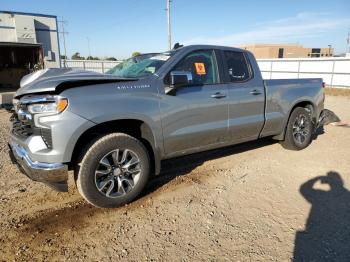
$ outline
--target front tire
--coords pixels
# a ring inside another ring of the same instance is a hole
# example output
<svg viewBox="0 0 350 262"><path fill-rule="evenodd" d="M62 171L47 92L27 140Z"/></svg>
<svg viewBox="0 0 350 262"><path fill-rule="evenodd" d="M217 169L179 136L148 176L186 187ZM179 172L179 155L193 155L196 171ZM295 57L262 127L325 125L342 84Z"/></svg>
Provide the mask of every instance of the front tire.
<svg viewBox="0 0 350 262"><path fill-rule="evenodd" d="M311 119L310 113L306 109L301 107L296 107L293 111L290 116L286 129L285 140L280 142L283 147L290 150L301 150L305 148L310 144L312 137L313 125Z"/></svg>
<svg viewBox="0 0 350 262"><path fill-rule="evenodd" d="M117 207L128 203L135 199L141 192L144 188L148 181L150 169L150 159L147 150L143 144L135 138L123 133L111 133L100 138L91 145L84 156L81 162L76 181L77 187L80 193L88 202L97 207L106 208Z"/></svg>

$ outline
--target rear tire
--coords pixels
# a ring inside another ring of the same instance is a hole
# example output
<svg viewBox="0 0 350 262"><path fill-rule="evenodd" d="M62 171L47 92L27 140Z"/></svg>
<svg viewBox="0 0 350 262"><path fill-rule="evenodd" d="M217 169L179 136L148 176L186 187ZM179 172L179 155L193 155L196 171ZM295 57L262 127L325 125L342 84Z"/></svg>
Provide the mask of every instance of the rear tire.
<svg viewBox="0 0 350 262"><path fill-rule="evenodd" d="M128 203L135 199L141 192L144 188L148 181L150 169L150 159L147 150L143 144L135 138L123 133L112 133L104 136L100 138L91 145L84 156L81 162L76 181L78 190L85 200L97 207L106 208L117 207Z"/></svg>
<svg viewBox="0 0 350 262"><path fill-rule="evenodd" d="M310 143L312 138L313 126L311 119L310 113L306 109L301 107L296 107L293 111L290 116L288 123L286 127L285 140L279 143L286 149L291 150L301 150L307 147Z"/></svg>

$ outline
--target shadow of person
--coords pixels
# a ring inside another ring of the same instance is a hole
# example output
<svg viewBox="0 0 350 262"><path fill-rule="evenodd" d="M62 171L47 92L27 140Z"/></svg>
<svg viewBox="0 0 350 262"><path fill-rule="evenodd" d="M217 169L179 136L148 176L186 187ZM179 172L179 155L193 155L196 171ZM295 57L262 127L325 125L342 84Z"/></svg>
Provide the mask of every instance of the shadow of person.
<svg viewBox="0 0 350 262"><path fill-rule="evenodd" d="M315 177L303 184L300 188L300 192L307 201L312 204L311 210L306 224L305 231L298 231L296 234L293 261L350 261L350 192L344 188L343 181L339 173L330 171L326 176ZM325 190L315 189L316 182L327 185L331 189Z"/></svg>

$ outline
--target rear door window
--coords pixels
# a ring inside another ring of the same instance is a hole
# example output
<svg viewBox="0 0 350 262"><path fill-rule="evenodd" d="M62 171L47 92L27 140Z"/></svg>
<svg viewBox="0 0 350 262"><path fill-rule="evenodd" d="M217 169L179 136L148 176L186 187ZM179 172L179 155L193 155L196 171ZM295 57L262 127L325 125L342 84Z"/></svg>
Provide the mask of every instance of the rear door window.
<svg viewBox="0 0 350 262"><path fill-rule="evenodd" d="M224 56L224 60L226 63L226 69L224 70L227 70L226 75L227 73L230 82L243 82L248 80L252 77L251 72L250 66L246 59L244 54L241 52L227 51L223 52Z"/></svg>

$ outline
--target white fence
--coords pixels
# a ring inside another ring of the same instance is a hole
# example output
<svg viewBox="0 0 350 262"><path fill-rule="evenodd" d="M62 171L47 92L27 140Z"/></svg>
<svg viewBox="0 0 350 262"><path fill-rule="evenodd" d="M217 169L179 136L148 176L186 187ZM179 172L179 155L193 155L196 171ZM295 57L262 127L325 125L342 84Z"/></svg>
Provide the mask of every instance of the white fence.
<svg viewBox="0 0 350 262"><path fill-rule="evenodd" d="M314 58L278 59L259 59L258 63L264 79L310 78L323 78L323 80L328 86L335 87L343 87L350 88L350 58L347 57L343 58Z"/></svg>
<svg viewBox="0 0 350 262"><path fill-rule="evenodd" d="M264 79L313 78L323 78L327 85L333 87L345 87L350 88L350 58L346 57L347 58L310 58L280 59L259 59L258 63ZM121 62L121 61L90 60L89 60L62 60L62 67L66 66L72 68L89 70L103 73Z"/></svg>
<svg viewBox="0 0 350 262"><path fill-rule="evenodd" d="M61 66L70 68L88 70L97 72L104 73L115 66L119 64L121 61L117 61L99 60L63 60L62 58L61 62Z"/></svg>

